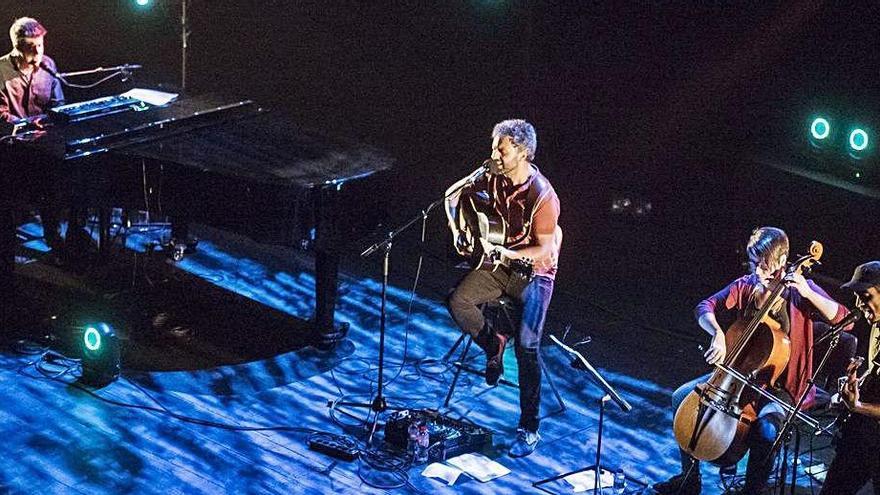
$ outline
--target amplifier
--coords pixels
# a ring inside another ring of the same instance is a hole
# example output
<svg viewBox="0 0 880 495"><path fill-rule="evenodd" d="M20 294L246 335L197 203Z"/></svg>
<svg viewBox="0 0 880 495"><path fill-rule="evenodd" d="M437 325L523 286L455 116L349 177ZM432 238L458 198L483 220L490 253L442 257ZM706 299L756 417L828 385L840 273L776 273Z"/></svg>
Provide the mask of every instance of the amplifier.
<svg viewBox="0 0 880 495"><path fill-rule="evenodd" d="M406 450L409 438L408 431L409 426L414 423L427 425L431 447L429 451L429 460L433 462L440 461L466 453L483 451L484 447L492 445L492 432L487 429L465 421L449 418L435 411L418 409L414 410L405 409L394 413L389 416L385 426L385 444L399 450Z"/></svg>

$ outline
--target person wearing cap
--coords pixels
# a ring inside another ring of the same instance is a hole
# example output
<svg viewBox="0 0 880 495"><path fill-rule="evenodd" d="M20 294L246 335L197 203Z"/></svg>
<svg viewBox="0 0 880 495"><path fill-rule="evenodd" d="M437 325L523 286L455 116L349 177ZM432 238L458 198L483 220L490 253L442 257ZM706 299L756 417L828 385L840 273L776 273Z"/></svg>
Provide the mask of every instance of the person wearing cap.
<svg viewBox="0 0 880 495"><path fill-rule="evenodd" d="M783 230L773 227L761 227L753 231L746 248L750 273L735 280L720 291L699 303L694 310L699 326L712 336L710 345L704 356L707 362L712 365L723 362L727 352L724 330L737 319L747 321L761 308L769 295L768 287L786 266L789 248L788 238ZM816 313L829 322L835 323L846 317L847 309L832 299L817 285L800 274L794 273L786 276L786 287L781 296L787 303L771 310L771 315L789 336L791 353L787 368L778 381L781 390L771 392L781 400L791 404L807 389L812 370L813 323L809 315ZM757 419L747 440L749 455L744 485L740 493L751 494L761 493L766 487L772 466L769 454L785 415L782 407L774 402L763 400L758 403ZM655 491L662 494L695 495L701 493L701 475L698 461L680 449L681 473L653 486ZM696 386L709 381L711 373L682 385L673 393L672 403L674 412ZM807 397L807 405L812 402L815 392L811 389Z"/></svg>
<svg viewBox="0 0 880 495"><path fill-rule="evenodd" d="M842 436L836 447L836 454L827 474L820 495L855 494L871 479L875 494L880 494L880 381L877 376L880 372L880 301L880 261L872 261L856 267L851 280L841 287L855 293L855 304L871 327L868 358L868 368L862 384L857 376L857 366L853 365L848 371L847 380L841 391L842 400L851 414L842 427Z"/></svg>

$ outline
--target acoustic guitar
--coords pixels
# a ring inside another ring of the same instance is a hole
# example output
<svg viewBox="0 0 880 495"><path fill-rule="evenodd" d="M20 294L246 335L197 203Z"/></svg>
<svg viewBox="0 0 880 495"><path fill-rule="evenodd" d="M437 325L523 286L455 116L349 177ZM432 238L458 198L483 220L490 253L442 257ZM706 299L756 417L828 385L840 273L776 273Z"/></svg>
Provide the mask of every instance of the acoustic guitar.
<svg viewBox="0 0 880 495"><path fill-rule="evenodd" d="M870 426L876 429L880 429L880 421L875 420L859 414L855 414L844 406L844 410L839 414L834 423L837 427L839 433L843 434L845 425L849 422L859 422L861 426ZM841 395L840 399L841 406L843 401L842 395L844 387L847 385L849 373L853 370L858 369L864 361L864 357L852 358L848 368L847 376L840 378L838 384L838 395ZM873 372L866 372L861 376L857 378L857 383L860 390L863 390L866 384L872 388L876 388L877 373L875 369ZM872 402L874 397L869 398Z"/></svg>
<svg viewBox="0 0 880 495"><path fill-rule="evenodd" d="M506 241L509 228L506 222L493 208L488 194L484 192L475 192L462 197L458 213L460 230L464 237L463 242L465 246L457 246L462 250L470 253L470 264L472 269L494 271L503 266L508 267L513 275L523 279L526 283L534 277L534 268L533 261L528 259L511 259L501 254L497 247L502 247Z"/></svg>

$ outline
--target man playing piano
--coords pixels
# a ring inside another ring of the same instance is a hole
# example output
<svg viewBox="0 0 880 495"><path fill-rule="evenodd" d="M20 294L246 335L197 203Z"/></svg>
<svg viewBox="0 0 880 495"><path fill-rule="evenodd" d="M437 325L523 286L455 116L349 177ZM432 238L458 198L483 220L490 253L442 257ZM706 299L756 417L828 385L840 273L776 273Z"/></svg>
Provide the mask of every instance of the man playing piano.
<svg viewBox="0 0 880 495"><path fill-rule="evenodd" d="M60 82L45 69L57 70L54 61L44 54L44 40L47 30L35 19L24 17L14 21L9 31L12 44L11 52L0 58L0 122L12 124L43 114L50 108L65 103ZM23 175L27 175L27 186L36 186L39 192L51 191L51 187L43 177L26 174L20 164L26 157L21 153L8 147L12 126L6 125L0 135L3 148L0 152L0 181L5 187L0 193L0 214L2 218L0 245L0 294L3 302L4 311L10 311L7 297L11 295L11 278L14 266L15 240L15 227L13 217L13 184ZM58 231L58 208L53 205L42 209L41 214L47 244L53 247L59 245L60 237ZM36 118L35 126L40 126ZM0 328L0 337L4 332Z"/></svg>
<svg viewBox="0 0 880 495"><path fill-rule="evenodd" d="M50 108L63 104L64 98L60 82L45 69L47 67L53 71L57 70L54 60L44 55L44 40L47 30L35 19L25 17L15 20L9 31L12 44L12 51L0 59L0 79L2 83L0 90L0 119L10 123L15 123L23 119L43 114Z"/></svg>

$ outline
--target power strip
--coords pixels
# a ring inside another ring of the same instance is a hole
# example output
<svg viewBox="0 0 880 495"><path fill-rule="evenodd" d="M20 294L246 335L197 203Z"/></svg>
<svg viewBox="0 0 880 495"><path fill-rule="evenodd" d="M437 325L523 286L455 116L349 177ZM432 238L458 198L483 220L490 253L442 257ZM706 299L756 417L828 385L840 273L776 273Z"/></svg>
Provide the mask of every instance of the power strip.
<svg viewBox="0 0 880 495"><path fill-rule="evenodd" d="M346 461L352 461L358 458L359 451L356 446L352 446L350 441L347 441L342 437L327 434L322 435L314 435L308 439L308 448L315 451Z"/></svg>

